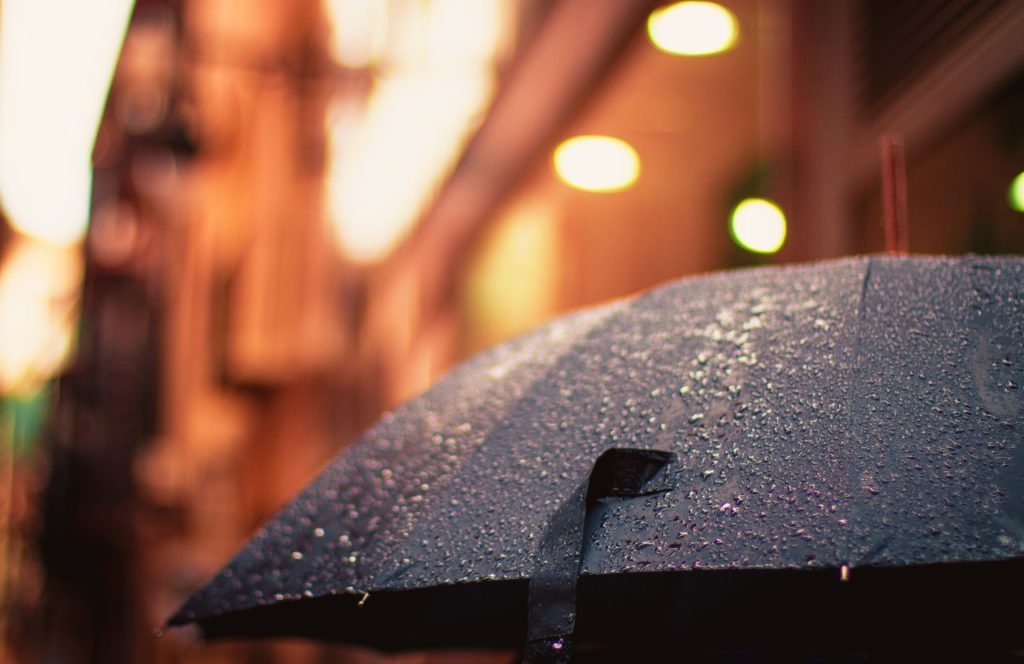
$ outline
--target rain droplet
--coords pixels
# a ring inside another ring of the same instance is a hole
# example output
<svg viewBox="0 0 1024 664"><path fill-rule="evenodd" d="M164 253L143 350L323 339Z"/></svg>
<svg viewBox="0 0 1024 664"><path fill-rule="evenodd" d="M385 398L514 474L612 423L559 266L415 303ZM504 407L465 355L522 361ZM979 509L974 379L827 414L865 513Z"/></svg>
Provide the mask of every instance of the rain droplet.
<svg viewBox="0 0 1024 664"><path fill-rule="evenodd" d="M302 560L304 556L303 556L302 552L298 551L294 551L291 553L291 557L295 560Z"/></svg>

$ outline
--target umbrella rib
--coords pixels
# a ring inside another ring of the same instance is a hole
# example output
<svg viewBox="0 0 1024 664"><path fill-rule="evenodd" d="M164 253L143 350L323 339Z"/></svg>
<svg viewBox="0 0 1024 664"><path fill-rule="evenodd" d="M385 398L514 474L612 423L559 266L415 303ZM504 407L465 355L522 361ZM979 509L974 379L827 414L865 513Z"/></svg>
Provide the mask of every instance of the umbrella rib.
<svg viewBox="0 0 1024 664"><path fill-rule="evenodd" d="M875 263L875 258L871 255L867 260L862 283L857 316L855 337L853 344L854 355L852 368L853 378L851 382L850 390L852 397L849 409L849 422L848 431L855 431L856 419L859 413L862 400L863 385L861 379L864 351L864 330L867 313L867 302L869 290L873 275Z"/></svg>
<svg viewBox="0 0 1024 664"><path fill-rule="evenodd" d="M865 332L869 292L876 265L876 256L867 257L860 294L860 300L858 304L855 335L852 346L854 355L853 359L848 416L847 436L866 430L861 421L864 399L864 386L863 375ZM881 550L876 547L860 556L858 560L845 561L848 565L861 564L874 555L875 549ZM859 484L860 470L854 465L850 479L851 488Z"/></svg>

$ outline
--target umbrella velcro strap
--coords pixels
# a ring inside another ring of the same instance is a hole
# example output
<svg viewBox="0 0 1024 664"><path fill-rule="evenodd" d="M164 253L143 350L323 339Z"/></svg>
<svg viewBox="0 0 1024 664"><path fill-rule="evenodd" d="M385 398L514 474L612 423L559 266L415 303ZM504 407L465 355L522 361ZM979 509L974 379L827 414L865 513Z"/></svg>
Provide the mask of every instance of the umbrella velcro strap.
<svg viewBox="0 0 1024 664"><path fill-rule="evenodd" d="M613 448L604 452L595 463L589 478L588 501L611 497L634 497L662 492L671 489L674 483L669 473L669 465L675 457L673 453L657 450L626 448Z"/></svg>
<svg viewBox="0 0 1024 664"><path fill-rule="evenodd" d="M538 549L538 557L529 585L527 643L523 653L523 664L559 664L570 660L572 649L571 636L575 628L576 588L583 553L585 524L590 506L606 499L636 497L667 491L674 487L674 474L670 471L676 455L665 451L634 448L612 448L600 455L586 478L557 509L547 524Z"/></svg>

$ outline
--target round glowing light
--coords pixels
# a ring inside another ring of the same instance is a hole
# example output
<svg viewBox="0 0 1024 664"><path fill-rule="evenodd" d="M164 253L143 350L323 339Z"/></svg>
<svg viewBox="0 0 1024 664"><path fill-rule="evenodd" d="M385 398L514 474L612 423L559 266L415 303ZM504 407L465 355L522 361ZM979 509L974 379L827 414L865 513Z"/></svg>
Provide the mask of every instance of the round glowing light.
<svg viewBox="0 0 1024 664"><path fill-rule="evenodd" d="M730 232L735 242L744 249L757 253L775 253L781 248L785 240L787 231L785 215L777 205L769 200L758 198L749 198L740 202L733 211L730 220Z"/></svg>
<svg viewBox="0 0 1024 664"><path fill-rule="evenodd" d="M718 53L728 50L735 44L738 36L738 26L735 16L728 10L717 3L709 2L680 2L656 10L648 16L647 29L649 37L654 45L661 50L675 55L700 56Z"/></svg>
<svg viewBox="0 0 1024 664"><path fill-rule="evenodd" d="M1008 201L1011 208L1019 212L1024 212L1024 172L1020 172L1011 183L1008 193Z"/></svg>
<svg viewBox="0 0 1024 664"><path fill-rule="evenodd" d="M626 142L616 138L605 136L577 136L562 143L554 152L554 166L559 178L569 185L582 190L596 192L610 192L622 190L633 184L639 176L640 168L640 160L635 150Z"/></svg>

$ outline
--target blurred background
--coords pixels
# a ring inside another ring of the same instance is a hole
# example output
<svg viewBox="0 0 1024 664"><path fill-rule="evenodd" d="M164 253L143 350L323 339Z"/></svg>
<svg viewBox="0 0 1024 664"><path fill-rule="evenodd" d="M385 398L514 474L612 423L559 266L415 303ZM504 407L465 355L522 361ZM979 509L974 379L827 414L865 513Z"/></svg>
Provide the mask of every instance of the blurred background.
<svg viewBox="0 0 1024 664"><path fill-rule="evenodd" d="M296 642L204 645L187 629L156 636L155 629L333 456L386 410L416 394L461 359L562 312L628 294L683 275L745 265L809 260L884 250L878 141L885 133L900 136L906 146L910 249L922 253L1024 252L1024 5L1018 0L731 0L665 5L647 0L56 0L0 0L0 661L16 663L267 663L479 661L480 656L407 655L396 657Z"/></svg>

